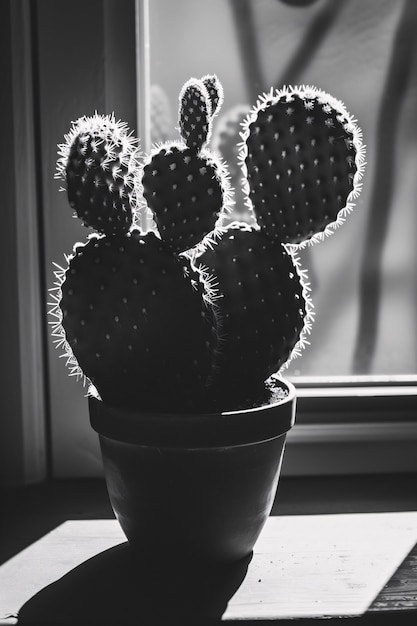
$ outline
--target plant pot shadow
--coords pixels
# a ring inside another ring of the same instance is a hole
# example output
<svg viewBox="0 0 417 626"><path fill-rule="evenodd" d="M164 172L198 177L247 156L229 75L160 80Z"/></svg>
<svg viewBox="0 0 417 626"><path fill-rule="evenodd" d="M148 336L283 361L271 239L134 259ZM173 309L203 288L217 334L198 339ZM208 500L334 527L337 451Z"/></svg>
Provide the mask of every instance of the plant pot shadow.
<svg viewBox="0 0 417 626"><path fill-rule="evenodd" d="M19 613L18 625L67 625L88 626L112 624L136 625L181 624L215 624L220 622L228 603L244 580L252 555L235 563L222 566L185 565L178 562L159 567L154 563L140 561L127 542L105 551L89 559L52 584L44 588L23 605Z"/></svg>

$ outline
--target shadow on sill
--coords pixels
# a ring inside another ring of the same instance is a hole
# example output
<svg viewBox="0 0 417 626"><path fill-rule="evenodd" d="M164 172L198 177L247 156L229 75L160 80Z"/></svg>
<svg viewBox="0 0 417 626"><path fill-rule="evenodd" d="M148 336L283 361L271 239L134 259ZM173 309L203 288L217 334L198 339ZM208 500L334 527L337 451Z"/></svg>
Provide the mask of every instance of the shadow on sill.
<svg viewBox="0 0 417 626"><path fill-rule="evenodd" d="M95 626L122 624L176 624L187 625L219 623L229 601L244 580L251 557L231 566L209 570L186 569L177 563L172 563L172 569L156 569L152 563L144 564L137 560L128 543L123 543L88 560L54 583L44 589L26 603L19 612L18 625L49 624L71 624Z"/></svg>
<svg viewBox="0 0 417 626"><path fill-rule="evenodd" d="M102 626L119 624L141 626L196 626L225 623L222 618L229 601L244 580L250 558L227 568L208 571L186 571L175 563L172 571L157 571L146 565L139 570L128 544L123 543L88 560L54 583L44 589L28 601L20 610L18 622L19 626L51 625ZM416 614L410 611L386 611L369 612L360 617L326 618L325 624L353 623L362 626L410 626L416 624ZM238 620L233 623L243 623L247 626L263 623L285 625L299 623L304 626L321 623L323 618L305 618L297 620Z"/></svg>

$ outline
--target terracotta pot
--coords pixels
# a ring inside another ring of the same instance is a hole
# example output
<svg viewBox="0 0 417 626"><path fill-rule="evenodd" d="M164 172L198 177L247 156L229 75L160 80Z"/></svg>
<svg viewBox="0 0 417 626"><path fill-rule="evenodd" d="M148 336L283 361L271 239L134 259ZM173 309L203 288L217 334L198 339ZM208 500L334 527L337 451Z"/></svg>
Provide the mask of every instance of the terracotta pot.
<svg viewBox="0 0 417 626"><path fill-rule="evenodd" d="M245 557L251 552L271 510L276 491L287 432L294 424L296 399L294 386L283 380L282 387L288 390L288 396L280 402L257 408L216 414L157 414L126 411L111 407L94 398L89 399L91 425L99 435L109 496L114 512L129 542L143 556L158 562L177 560L221 562L234 561Z"/></svg>

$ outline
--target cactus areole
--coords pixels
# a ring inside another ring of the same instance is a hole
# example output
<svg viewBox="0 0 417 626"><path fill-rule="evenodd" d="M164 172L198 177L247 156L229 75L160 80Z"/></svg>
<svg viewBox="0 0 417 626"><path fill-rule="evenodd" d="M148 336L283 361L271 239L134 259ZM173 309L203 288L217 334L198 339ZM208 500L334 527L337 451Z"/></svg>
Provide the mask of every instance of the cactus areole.
<svg viewBox="0 0 417 626"><path fill-rule="evenodd" d="M88 382L92 394L114 407L160 413L211 413L249 408L264 403L278 386L275 379L306 345L314 317L306 271L300 267L297 249L319 242L344 221L359 194L366 157L360 130L341 102L315 87L286 87L262 95L244 121L238 141L244 203L255 219L250 225L232 221L233 194L226 165L210 147L213 122L223 103L223 89L216 75L209 75L186 82L180 93L178 119L179 139L156 146L145 156L124 123L98 113L75 121L59 150L57 177L63 180L70 207L86 227L92 229L85 242L76 244L64 267L56 266L56 283L51 292L51 312L54 338L72 374ZM138 217L153 213L154 230L141 232Z"/></svg>

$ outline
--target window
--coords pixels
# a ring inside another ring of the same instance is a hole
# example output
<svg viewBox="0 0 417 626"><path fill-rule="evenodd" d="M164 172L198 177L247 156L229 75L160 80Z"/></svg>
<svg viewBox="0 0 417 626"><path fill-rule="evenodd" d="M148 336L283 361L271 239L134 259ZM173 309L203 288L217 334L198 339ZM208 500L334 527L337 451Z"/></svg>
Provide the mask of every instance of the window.
<svg viewBox="0 0 417 626"><path fill-rule="evenodd" d="M62 3L45 0L36 4L39 122L41 140L44 261L44 284L51 286L53 261L59 263L77 240L84 240L86 233L73 218L54 178L56 148L72 119L97 111L114 112L141 136L143 148L149 149L151 142L175 137L178 91L187 78L216 72L225 87L225 100L213 134L214 146L223 150L234 172L233 183L239 190L232 139L237 137L237 120L264 90L285 84L315 84L343 101L363 130L368 162L362 193L356 208L340 231L325 241L301 252L302 265L309 271L316 314L309 347L287 370L299 389L299 420L290 437L283 472L417 471L417 359L415 217L417 142L415 121L417 48L414 43L417 9L414 0L338 0L312 0L299 7L289 0L151 0L126 1L123 16L112 0ZM84 388L69 379L49 340L47 349L54 476L95 475L102 471L96 438L89 426ZM232 136L224 142L224 131Z"/></svg>

